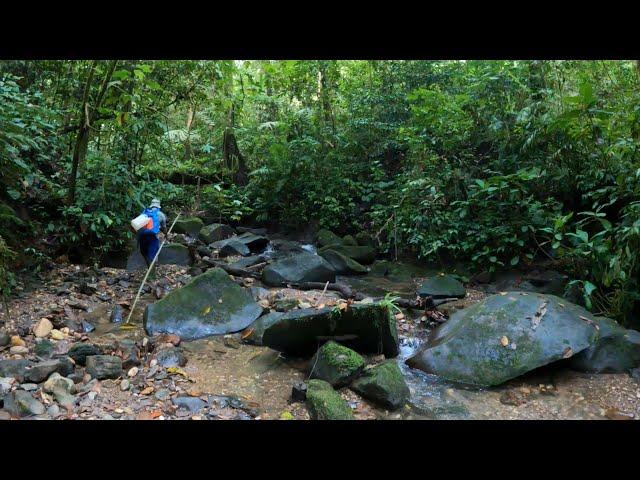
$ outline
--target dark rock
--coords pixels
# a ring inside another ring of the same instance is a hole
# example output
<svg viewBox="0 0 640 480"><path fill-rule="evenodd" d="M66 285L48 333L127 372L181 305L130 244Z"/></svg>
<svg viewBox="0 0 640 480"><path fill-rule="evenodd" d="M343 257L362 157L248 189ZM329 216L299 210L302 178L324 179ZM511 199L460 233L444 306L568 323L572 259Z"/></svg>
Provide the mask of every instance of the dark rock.
<svg viewBox="0 0 640 480"><path fill-rule="evenodd" d="M201 229L198 235L199 239L206 244L210 244L214 242L227 239L231 237L235 234L234 230L229 226L224 224L214 223L206 226Z"/></svg>
<svg viewBox="0 0 640 480"><path fill-rule="evenodd" d="M122 367L124 370L128 370L133 367L141 365L140 356L140 351L134 340L123 340L118 343L118 349L120 353L122 360Z"/></svg>
<svg viewBox="0 0 640 480"><path fill-rule="evenodd" d="M271 292L263 287L256 286L248 287L251 294L255 301L259 301L259 300L268 298L271 294Z"/></svg>
<svg viewBox="0 0 640 480"><path fill-rule="evenodd" d="M108 379L116 379L122 375L122 361L118 356L104 355L94 355L86 357L86 372L91 375L91 377L99 380Z"/></svg>
<svg viewBox="0 0 640 480"><path fill-rule="evenodd" d="M280 286L287 283L314 282L335 282L335 270L328 262L318 255L314 255L310 253L301 253L290 257L279 260L265 267L262 272L262 279L267 285Z"/></svg>
<svg viewBox="0 0 640 480"><path fill-rule="evenodd" d="M51 374L60 370L64 368L62 363L59 359L49 360L50 361L41 362L35 365L34 365L25 372L25 380L36 383L40 383L47 379Z"/></svg>
<svg viewBox="0 0 640 480"><path fill-rule="evenodd" d="M334 269L337 274L346 275L363 274L367 273L368 269L356 261L332 249L328 249L321 252L320 254Z"/></svg>
<svg viewBox="0 0 640 480"><path fill-rule="evenodd" d="M83 319L80 323L81 329L84 333L89 333L95 330L95 326L92 324L84 320Z"/></svg>
<svg viewBox="0 0 640 480"><path fill-rule="evenodd" d="M294 309L298 307L300 302L299 299L290 297L288 298L278 298L273 301L273 306L277 312L285 312Z"/></svg>
<svg viewBox="0 0 640 480"><path fill-rule="evenodd" d="M356 352L333 341L329 341L324 344L316 353L310 363L311 367L310 378L314 378L326 381L334 387L338 388L347 385L361 373L365 365L364 359Z"/></svg>
<svg viewBox="0 0 640 480"><path fill-rule="evenodd" d="M188 274L193 277L197 276L203 273L204 271L204 270L198 267L192 267L188 270Z"/></svg>
<svg viewBox="0 0 640 480"><path fill-rule="evenodd" d="M174 227L173 232L178 233L186 234L194 238L196 238L201 230L203 229L204 225L203 221L199 218L195 217L185 217L177 220Z"/></svg>
<svg viewBox="0 0 640 480"><path fill-rule="evenodd" d="M342 240L342 244L346 246L358 246L358 244L356 240L353 236L349 235L345 235Z"/></svg>
<svg viewBox="0 0 640 480"><path fill-rule="evenodd" d="M22 383L24 381L27 369L33 365L33 362L25 359L8 359L4 360L0 360L0 377L11 377L15 378L18 382Z"/></svg>
<svg viewBox="0 0 640 480"><path fill-rule="evenodd" d="M640 367L632 369L630 372L629 372L632 378L633 378L640 381Z"/></svg>
<svg viewBox="0 0 640 480"><path fill-rule="evenodd" d="M213 268L195 278L185 286L173 291L161 300L146 307L143 320L144 328L149 335L160 333L173 333L186 340L191 340L208 336L236 332L244 329L260 316L262 309L251 297L248 291L237 285L221 268Z"/></svg>
<svg viewBox="0 0 640 480"><path fill-rule="evenodd" d="M110 319L111 324L112 323L118 323L122 322L123 318L123 311L122 307L118 304L115 304L111 312Z"/></svg>
<svg viewBox="0 0 640 480"><path fill-rule="evenodd" d="M387 358L398 356L399 348L396 320L386 307L373 303L353 305L345 310L325 308L321 309L298 309L283 314L264 330L262 341L263 345L291 355L312 356L315 352L320 341L334 340L361 353L383 353Z"/></svg>
<svg viewBox="0 0 640 480"><path fill-rule="evenodd" d="M230 264L231 267L241 269L245 269L266 261L265 257L261 255L254 255L248 257L242 258Z"/></svg>
<svg viewBox="0 0 640 480"><path fill-rule="evenodd" d="M10 336L5 332L0 332L0 347L2 347L8 345L10 342Z"/></svg>
<svg viewBox="0 0 640 480"><path fill-rule="evenodd" d="M464 298L466 291L462 283L451 276L447 275L440 275L427 279L418 290L418 295L422 297L431 297L435 299L446 298Z"/></svg>
<svg viewBox="0 0 640 480"><path fill-rule="evenodd" d="M471 281L472 283L481 284L486 284L490 283L491 279L491 274L487 271L483 271L471 277Z"/></svg>
<svg viewBox="0 0 640 480"><path fill-rule="evenodd" d="M235 238L230 238L230 239L218 241L211 244L211 247L217 250L220 257L233 256L247 256L251 254L249 247Z"/></svg>
<svg viewBox="0 0 640 480"><path fill-rule="evenodd" d="M55 347L54 343L46 339L41 339L34 347L34 353L38 356L44 358L49 358L53 355L54 347Z"/></svg>
<svg viewBox="0 0 640 480"><path fill-rule="evenodd" d="M504 295L493 295L473 306L454 313L448 321L432 332L426 344L412 357L405 361L408 365L453 381L484 386L497 385L544 365L569 357L591 346L597 338L597 319L584 309L556 296L539 294L526 294L519 292L505 292Z"/></svg>
<svg viewBox="0 0 640 480"><path fill-rule="evenodd" d="M292 388L292 392L291 399L292 402L303 402L306 400L307 388L307 384L303 382L299 382L294 384Z"/></svg>
<svg viewBox="0 0 640 480"><path fill-rule="evenodd" d="M196 413L207 405L207 403L199 398L186 396L179 397L173 398L172 403L179 408L184 408L188 410L192 413Z"/></svg>
<svg viewBox="0 0 640 480"><path fill-rule="evenodd" d="M159 365L165 368L174 367L181 367L187 364L187 360L185 356L180 349L176 348L164 348L159 350L155 353L155 357Z"/></svg>
<svg viewBox="0 0 640 480"><path fill-rule="evenodd" d="M320 247L324 247L334 245L342 245L342 239L338 236L332 232L326 229L321 229L317 235L317 242Z"/></svg>
<svg viewBox="0 0 640 480"><path fill-rule="evenodd" d="M102 348L96 345L88 343L76 343L70 348L68 352L68 356L72 358L76 363L76 364L84 366L86 363L86 358L89 356L101 355L103 353Z"/></svg>
<svg viewBox="0 0 640 480"><path fill-rule="evenodd" d="M353 420L354 418L352 411L344 399L333 389L329 383L316 379L308 381L306 400L311 419L316 420Z"/></svg>
<svg viewBox="0 0 640 480"><path fill-rule="evenodd" d="M267 229L265 228L255 228L238 226L236 229L239 234L247 233L251 233L255 235L262 236L266 236L267 234Z"/></svg>
<svg viewBox="0 0 640 480"><path fill-rule="evenodd" d="M361 232L355 235L355 239L358 245L363 246L368 246L374 248L375 248L375 241L373 237L369 234L365 232Z"/></svg>
<svg viewBox="0 0 640 480"><path fill-rule="evenodd" d="M350 388L364 398L385 408L391 410L395 410L402 407L409 399L410 393L409 389L395 360L388 360L378 365L365 371L363 375L355 380L352 384Z"/></svg>
<svg viewBox="0 0 640 480"><path fill-rule="evenodd" d="M367 265L371 264L375 261L376 253L374 248L366 246L360 246L332 245L321 248L319 251L320 254L328 250L333 250L341 254L354 260L363 265Z"/></svg>
<svg viewBox="0 0 640 480"><path fill-rule="evenodd" d="M278 312L272 312L260 317L245 330L248 335L243 337L243 342L254 345L262 345L262 339L264 332L267 328L275 323L278 319L284 315L284 313Z"/></svg>
<svg viewBox="0 0 640 480"><path fill-rule="evenodd" d="M592 346L573 356L568 362L572 369L592 373L625 373L631 369L640 366L640 332L625 329L611 319L597 317L599 329L597 340Z"/></svg>
<svg viewBox="0 0 640 480"><path fill-rule="evenodd" d="M33 397L32 394L24 390L17 390L10 393L4 398L4 409L14 416L21 417L26 417L36 415L41 415L45 413L45 409L44 405Z"/></svg>
<svg viewBox="0 0 640 480"><path fill-rule="evenodd" d="M251 252L255 253L259 253L263 251L267 246L269 242L268 238L260 235L256 235L249 232L247 232L242 234L235 237L235 239L245 244L249 248Z"/></svg>

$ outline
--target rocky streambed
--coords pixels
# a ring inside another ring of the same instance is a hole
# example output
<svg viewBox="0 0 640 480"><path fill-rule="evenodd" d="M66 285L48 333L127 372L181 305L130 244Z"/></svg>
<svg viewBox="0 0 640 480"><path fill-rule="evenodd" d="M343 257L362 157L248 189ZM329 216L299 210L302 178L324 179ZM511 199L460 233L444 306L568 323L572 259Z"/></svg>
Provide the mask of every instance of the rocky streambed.
<svg viewBox="0 0 640 480"><path fill-rule="evenodd" d="M130 324L125 323L144 272L136 253L130 256L127 269L59 265L37 284L23 289L0 319L0 418L141 419L623 419L640 418L640 384L637 378L638 349L635 334L575 308L568 300L548 295L561 293L564 278L554 271L510 272L496 278L470 277L461 269L442 269L377 259L374 244L367 235L340 237L322 230L313 245L254 229L237 229L221 224L206 225L186 218L132 314ZM507 312L522 310L511 323L499 310ZM391 302L386 293L401 299ZM451 358L440 362L442 352Z"/></svg>

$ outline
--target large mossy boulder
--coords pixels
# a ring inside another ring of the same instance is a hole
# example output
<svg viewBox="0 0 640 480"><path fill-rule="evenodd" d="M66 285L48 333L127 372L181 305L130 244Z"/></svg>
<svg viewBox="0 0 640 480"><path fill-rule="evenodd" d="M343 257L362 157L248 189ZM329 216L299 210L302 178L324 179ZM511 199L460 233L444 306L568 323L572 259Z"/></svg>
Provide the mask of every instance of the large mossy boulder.
<svg viewBox="0 0 640 480"><path fill-rule="evenodd" d="M184 287L173 291L159 301L146 307L143 319L144 328L149 335L164 333L175 334L186 341L213 335L232 333L245 329L261 315L262 309L253 299L250 293L231 280L228 274L219 268L214 268L196 277Z"/></svg>
<svg viewBox="0 0 640 480"><path fill-rule="evenodd" d="M334 387L339 388L347 385L361 373L365 365L364 359L356 352L348 348L333 341L329 341L320 347L311 361L311 365L310 378L318 379L326 381Z"/></svg>
<svg viewBox="0 0 640 480"><path fill-rule="evenodd" d="M345 235L342 240L342 244L346 246L357 246L358 244L355 238L351 235Z"/></svg>
<svg viewBox="0 0 640 480"><path fill-rule="evenodd" d="M332 250L337 252L356 261L361 264L366 265L372 264L375 261L376 253L374 248L366 246L356 246L334 245L329 245L331 246L324 247L319 250L319 254L329 250Z"/></svg>
<svg viewBox="0 0 640 480"><path fill-rule="evenodd" d="M182 244L176 243L168 243L163 246L158 257L157 264L164 265L168 265L191 266L193 263L193 259L188 247ZM128 258L126 268L130 271L147 268L146 263L138 248L135 246L133 251Z"/></svg>
<svg viewBox="0 0 640 480"><path fill-rule="evenodd" d="M335 282L335 277L336 273L332 266L320 256L305 252L281 259L265 267L262 272L262 279L266 284L274 286L280 286L287 283L316 282Z"/></svg>
<svg viewBox="0 0 640 480"><path fill-rule="evenodd" d="M332 388L330 384L322 380L313 379L308 382L306 400L310 416L312 420L355 420L353 413L345 400Z"/></svg>
<svg viewBox="0 0 640 480"><path fill-rule="evenodd" d="M572 356L593 345L598 336L597 319L583 308L556 296L519 292L507 292L490 296L473 306L454 313L447 322L432 332L426 344L405 362L410 366L452 381L483 386L497 385L537 368Z"/></svg>
<svg viewBox="0 0 640 480"><path fill-rule="evenodd" d="M568 362L571 368L584 372L595 373L626 373L630 370L640 365L640 332L625 329L611 319L605 318L598 318L599 331L597 340L593 345L572 357Z"/></svg>
<svg viewBox="0 0 640 480"><path fill-rule="evenodd" d="M357 379L352 383L350 388L364 398L389 410L396 410L401 407L409 400L410 392L402 374L395 360L388 360L380 364L365 371L364 374Z"/></svg>
<svg viewBox="0 0 640 480"><path fill-rule="evenodd" d="M251 252L249 248L243 243L237 240L236 237L233 237L228 239L215 242L211 244L211 247L217 250L220 257L235 256L249 256Z"/></svg>
<svg viewBox="0 0 640 480"><path fill-rule="evenodd" d="M199 239L206 244L209 244L217 241L224 240L231 237L235 234L233 228L227 225L218 223L215 223L210 225L204 226L200 231L198 235Z"/></svg>
<svg viewBox="0 0 640 480"><path fill-rule="evenodd" d="M342 245L342 240L340 237L329 230L325 229L318 230L317 238L317 242L320 247L335 245Z"/></svg>
<svg viewBox="0 0 640 480"><path fill-rule="evenodd" d="M328 340L335 340L348 347L362 353L384 354L387 358L398 356L399 348L396 320L387 307L376 303L353 305L345 310L327 308L319 309L302 309L289 311L281 316L271 325L265 329L262 339L263 345L294 356L312 356L321 342Z"/></svg>
<svg viewBox="0 0 640 480"><path fill-rule="evenodd" d="M203 222L200 218L194 217L185 217L177 220L174 225L173 232L178 233L186 234L194 238L196 238L204 226Z"/></svg>
<svg viewBox="0 0 640 480"><path fill-rule="evenodd" d="M421 297L431 297L435 299L446 298L464 298L466 294L466 290L463 284L452 276L446 275L440 275L430 278L425 281L418 290L418 295Z"/></svg>
<svg viewBox="0 0 640 480"><path fill-rule="evenodd" d="M332 249L328 249L321 252L320 254L325 260L331 264L337 274L347 275L362 274L367 273L368 269L356 261Z"/></svg>

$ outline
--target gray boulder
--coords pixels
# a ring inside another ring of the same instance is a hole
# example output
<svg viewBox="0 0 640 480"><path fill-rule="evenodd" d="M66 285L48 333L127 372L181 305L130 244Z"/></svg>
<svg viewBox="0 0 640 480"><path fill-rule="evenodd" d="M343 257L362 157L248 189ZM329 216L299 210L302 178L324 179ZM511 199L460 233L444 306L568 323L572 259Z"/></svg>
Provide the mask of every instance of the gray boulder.
<svg viewBox="0 0 640 480"><path fill-rule="evenodd" d="M10 393L4 398L4 410L17 417L26 417L36 415L41 415L45 413L45 409L44 405L33 397L30 392L23 390L17 390Z"/></svg>
<svg viewBox="0 0 640 480"><path fill-rule="evenodd" d="M327 249L319 254L333 267L337 274L347 275L362 274L367 273L368 269L356 261L332 249Z"/></svg>
<svg viewBox="0 0 640 480"><path fill-rule="evenodd" d="M329 230L325 229L321 229L317 235L317 242L320 247L323 247L333 245L342 245L342 239L338 236Z"/></svg>
<svg viewBox="0 0 640 480"><path fill-rule="evenodd" d="M367 246L337 245L331 245L323 247L319 250L319 254L330 249L335 251L345 256L354 260L363 265L367 265L371 264L375 261L376 253L374 248Z"/></svg>
<svg viewBox="0 0 640 480"><path fill-rule="evenodd" d="M108 355L96 355L94 356L90 356L86 358L86 372L90 374L94 378L99 380L106 379L115 379L122 375L122 361L120 357Z"/></svg>
<svg viewBox="0 0 640 480"><path fill-rule="evenodd" d="M262 309L253 299L250 293L231 280L228 274L219 268L213 268L195 278L185 286L171 292L159 301L146 307L143 318L144 327L149 336L161 333L173 333L185 340L191 340L213 335L232 333L245 329L261 315Z"/></svg>
<svg viewBox="0 0 640 480"><path fill-rule="evenodd" d="M432 332L426 344L413 356L406 361L409 366L458 382L483 386L497 385L537 368L559 360L569 358L594 344L598 334L596 318L584 309L557 296L518 292L507 292L503 295L493 295L473 306L454 313L447 322Z"/></svg>
<svg viewBox="0 0 640 480"><path fill-rule="evenodd" d="M464 298L466 294L465 288L461 282L449 275L442 276L437 276L427 279L418 290L418 295L422 297L431 297L435 299L444 298Z"/></svg>
<svg viewBox="0 0 640 480"><path fill-rule="evenodd" d="M233 228L227 225L218 223L215 223L210 225L204 226L200 231L198 235L199 239L206 244L209 244L218 241L227 239L235 235Z"/></svg>
<svg viewBox="0 0 640 480"><path fill-rule="evenodd" d="M364 398L385 408L391 410L396 410L402 407L409 400L410 394L409 389L395 360L388 360L365 371L363 375L358 378L352 383L350 388Z"/></svg>
<svg viewBox="0 0 640 480"><path fill-rule="evenodd" d="M178 233L186 234L194 238L196 238L204 226L203 222L200 218L194 217L185 217L177 220L174 225L173 232Z"/></svg>
<svg viewBox="0 0 640 480"><path fill-rule="evenodd" d="M217 250L220 257L233 256L247 256L251 253L249 248L242 242L238 241L236 237L234 237L229 239L218 241L211 244L211 247Z"/></svg>
<svg viewBox="0 0 640 480"><path fill-rule="evenodd" d="M335 276L336 272L330 264L320 256L309 253L301 253L277 261L265 267L262 273L262 279L267 285L278 286L288 283L315 282L335 282Z"/></svg>

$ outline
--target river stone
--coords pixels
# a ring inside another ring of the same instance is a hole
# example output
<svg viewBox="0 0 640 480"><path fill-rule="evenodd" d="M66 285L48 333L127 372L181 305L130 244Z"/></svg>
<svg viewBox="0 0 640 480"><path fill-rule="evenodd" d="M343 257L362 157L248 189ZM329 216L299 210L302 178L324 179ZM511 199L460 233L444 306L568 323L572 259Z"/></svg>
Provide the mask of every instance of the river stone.
<svg viewBox="0 0 640 480"><path fill-rule="evenodd" d="M251 253L249 248L243 243L239 241L235 237L225 240L218 241L211 244L211 247L217 250L220 257L233 256L247 256Z"/></svg>
<svg viewBox="0 0 640 480"><path fill-rule="evenodd" d="M235 234L234 230L230 226L223 224L217 223L205 226L201 229L198 235L199 239L206 244L209 244L218 241L230 238Z"/></svg>
<svg viewBox="0 0 640 480"><path fill-rule="evenodd" d="M197 397L182 396L180 397L173 398L172 403L179 408L184 408L188 410L192 413L196 413L207 405L207 403L201 399Z"/></svg>
<svg viewBox="0 0 640 480"><path fill-rule="evenodd" d="M399 348L396 320L386 307L373 303L354 305L345 310L327 308L319 309L305 309L293 310L284 314L266 328L262 337L262 344L276 350L295 356L313 356L322 340L335 340L348 347L362 353L384 354L387 358L398 356Z"/></svg>
<svg viewBox="0 0 640 480"><path fill-rule="evenodd" d="M10 336L5 332L0 332L0 347L3 347L9 344L10 342Z"/></svg>
<svg viewBox="0 0 640 480"><path fill-rule="evenodd" d="M301 253L277 261L265 267L262 272L262 279L267 285L278 286L288 283L315 282L335 282L335 276L336 272L330 264L320 256L309 253Z"/></svg>
<svg viewBox="0 0 640 480"><path fill-rule="evenodd" d="M376 253L374 248L367 246L359 246L332 245L321 248L319 251L320 254L325 251L331 249L364 265L372 264L375 260Z"/></svg>
<svg viewBox="0 0 640 480"><path fill-rule="evenodd" d="M246 334L242 340L246 343L254 345L262 345L262 339L264 332L267 328L275 323L278 319L285 314L281 312L272 312L260 317L245 330Z"/></svg>
<svg viewBox="0 0 640 480"><path fill-rule="evenodd" d="M122 372L122 361L118 356L104 355L95 355L86 357L86 372L90 374L92 378L100 380L107 379L115 379L121 376Z"/></svg>
<svg viewBox="0 0 640 480"><path fill-rule="evenodd" d="M625 373L640 365L640 332L625 329L609 318L597 318L599 327L598 338L595 344L572 357L568 362L571 368L580 371L591 373Z"/></svg>
<svg viewBox="0 0 640 480"><path fill-rule="evenodd" d="M234 238L244 244L249 248L251 252L255 253L259 253L263 251L267 246L269 242L268 238L264 236L258 235L248 232L246 232Z"/></svg>
<svg viewBox="0 0 640 480"><path fill-rule="evenodd" d="M43 384L43 389L45 392L53 394L57 402L64 406L73 406L75 402L75 399L71 392L74 387L74 384L72 380L61 376L57 373L55 373Z"/></svg>
<svg viewBox="0 0 640 480"><path fill-rule="evenodd" d="M362 274L367 273L368 269L356 261L332 249L327 249L319 254L333 267L337 274L347 275L356 274Z"/></svg>
<svg viewBox="0 0 640 480"><path fill-rule="evenodd" d="M505 292L505 294L492 295L475 305L457 312L445 323L432 332L426 344L413 356L405 362L410 366L452 381L483 386L498 385L534 369L576 354L591 346L597 338L596 318L584 309L557 296L517 292Z"/></svg>
<svg viewBox="0 0 640 480"><path fill-rule="evenodd" d="M180 367L185 366L187 362L186 358L180 349L176 348L164 348L157 351L154 356L157 361L159 365L165 368L174 367Z"/></svg>
<svg viewBox="0 0 640 480"><path fill-rule="evenodd" d="M0 360L0 377L12 377L16 379L20 383L24 382L25 376L28 368L32 366L34 362L24 359L8 359L4 360Z"/></svg>
<svg viewBox="0 0 640 480"><path fill-rule="evenodd" d="M311 361L311 367L310 378L315 378L326 381L334 387L339 388L348 384L361 373L365 365L364 359L356 352L333 341L329 341L320 347Z"/></svg>
<svg viewBox="0 0 640 480"><path fill-rule="evenodd" d="M192 340L209 336L236 332L244 329L257 319L262 313L262 308L254 301L249 292L238 285L221 268L213 268L195 278L185 286L171 292L159 301L146 307L143 318L143 325L149 336L161 333L173 333L185 340Z"/></svg>
<svg viewBox="0 0 640 480"><path fill-rule="evenodd" d="M306 400L310 416L312 420L355 420L353 414L346 401L332 388L330 384L322 380L317 379L313 379L308 382Z"/></svg>
<svg viewBox="0 0 640 480"><path fill-rule="evenodd" d="M89 343L75 343L69 350L67 354L79 365L84 366L86 363L86 358L89 356L101 355L103 353L102 348L96 345Z"/></svg>
<svg viewBox="0 0 640 480"><path fill-rule="evenodd" d="M25 380L36 383L40 383L49 377L53 373L58 371L63 368L62 362L58 359L41 362L33 366L25 372Z"/></svg>
<svg viewBox="0 0 640 480"><path fill-rule="evenodd" d="M55 344L51 341L47 339L42 339L36 343L33 350L36 355L43 358L49 358L53 355Z"/></svg>
<svg viewBox="0 0 640 480"><path fill-rule="evenodd" d="M178 233L187 234L195 239L203 228L204 224L200 218L194 217L185 217L177 220L173 229L173 232Z"/></svg>
<svg viewBox="0 0 640 480"><path fill-rule="evenodd" d="M166 243L158 255L157 264L165 265L169 264L183 266L192 266L193 260L189 251L188 247L179 243ZM147 266L143 257L138 249L134 248L128 259L126 268L130 271L141 269L145 269L146 271Z"/></svg>
<svg viewBox="0 0 640 480"><path fill-rule="evenodd" d="M254 256L245 257L238 260L234 262L229 264L230 267L241 269L245 269L264 262L265 258L260 255L252 255Z"/></svg>
<svg viewBox="0 0 640 480"><path fill-rule="evenodd" d="M466 294L466 290L461 282L449 275L442 276L437 276L427 279L418 290L418 295L421 297L431 297L435 299L444 298L464 298Z"/></svg>
<svg viewBox="0 0 640 480"><path fill-rule="evenodd" d="M404 405L408 400L410 396L410 391L395 360L388 360L378 365L365 371L363 375L358 378L352 383L350 388L364 398L385 408L391 410L396 410Z"/></svg>
<svg viewBox="0 0 640 480"><path fill-rule="evenodd" d="M33 397L32 394L24 390L17 390L10 393L4 398L4 410L12 414L13 416L24 417L35 415L41 415L45 413L45 409L44 405Z"/></svg>
<svg viewBox="0 0 640 480"><path fill-rule="evenodd" d="M329 230L325 229L321 229L317 235L317 242L320 247L335 245L342 245L342 239L338 236Z"/></svg>

